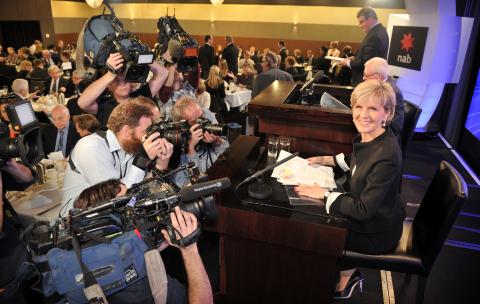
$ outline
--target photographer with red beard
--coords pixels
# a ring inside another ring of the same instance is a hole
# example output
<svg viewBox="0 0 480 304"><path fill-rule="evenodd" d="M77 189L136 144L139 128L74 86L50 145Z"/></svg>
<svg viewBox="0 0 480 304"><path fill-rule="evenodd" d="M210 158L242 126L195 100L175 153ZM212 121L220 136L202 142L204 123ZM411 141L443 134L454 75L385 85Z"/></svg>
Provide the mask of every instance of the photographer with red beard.
<svg viewBox="0 0 480 304"><path fill-rule="evenodd" d="M71 152L65 175L63 186L62 215L72 208L75 200L82 191L91 186L110 179L118 179L128 188L144 179L145 175L145 162L156 158L155 166L159 170L166 170L173 151L173 146L157 132L146 137L146 129L152 124L153 113L150 107L134 99L130 102L119 104L112 112L108 120L106 132L99 132L83 137ZM139 153L143 147L146 153ZM144 155L148 156L147 161Z"/></svg>

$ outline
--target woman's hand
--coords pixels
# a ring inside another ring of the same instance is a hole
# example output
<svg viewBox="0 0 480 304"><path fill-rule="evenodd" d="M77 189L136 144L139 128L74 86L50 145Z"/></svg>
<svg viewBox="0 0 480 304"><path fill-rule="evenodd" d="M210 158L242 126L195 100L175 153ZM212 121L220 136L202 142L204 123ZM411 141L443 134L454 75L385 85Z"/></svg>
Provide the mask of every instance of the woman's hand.
<svg viewBox="0 0 480 304"><path fill-rule="evenodd" d="M301 185L295 187L294 189L297 194L303 196L305 196L317 199L324 199L324 194L327 190L315 184L312 186L305 185L303 184L299 184Z"/></svg>
<svg viewBox="0 0 480 304"><path fill-rule="evenodd" d="M309 165L313 165L316 164L326 166L331 166L331 167L335 166L333 156L318 156L314 157L307 158L308 162L309 160Z"/></svg>

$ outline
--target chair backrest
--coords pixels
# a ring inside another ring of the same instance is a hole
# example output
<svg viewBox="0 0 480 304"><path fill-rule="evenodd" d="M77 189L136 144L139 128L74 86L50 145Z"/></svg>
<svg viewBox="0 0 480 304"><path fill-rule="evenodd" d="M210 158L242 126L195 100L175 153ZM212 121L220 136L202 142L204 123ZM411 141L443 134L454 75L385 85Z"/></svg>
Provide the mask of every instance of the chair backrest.
<svg viewBox="0 0 480 304"><path fill-rule="evenodd" d="M404 122L401 137L401 143L400 143L402 150L403 156L405 156L406 148L412 137L417 123L419 118L422 111L423 110L414 104L404 100Z"/></svg>
<svg viewBox="0 0 480 304"><path fill-rule="evenodd" d="M452 165L445 161L442 161L438 170L429 186L415 217L413 224L413 237L412 242L413 248L421 258L427 273L428 274L446 239L464 202L467 198L468 192L466 184L462 177Z"/></svg>
<svg viewBox="0 0 480 304"><path fill-rule="evenodd" d="M45 82L43 79L35 78L31 78L30 80L29 87L29 91L32 92L39 91L37 90L43 91L45 87Z"/></svg>

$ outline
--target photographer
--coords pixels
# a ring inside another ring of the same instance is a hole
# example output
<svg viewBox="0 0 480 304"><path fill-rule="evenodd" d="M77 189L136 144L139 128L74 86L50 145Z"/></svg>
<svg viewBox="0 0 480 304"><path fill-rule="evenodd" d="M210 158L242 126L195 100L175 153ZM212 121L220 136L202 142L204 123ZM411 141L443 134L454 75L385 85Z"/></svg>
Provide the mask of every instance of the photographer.
<svg viewBox="0 0 480 304"><path fill-rule="evenodd" d="M87 113L95 115L99 121L101 126L106 126L109 117L113 110L117 105L126 102L130 97L144 96L150 98L156 95L165 82L168 74L168 70L156 62L149 65L153 76L148 83L144 84L137 90L132 93L132 84L125 82L124 75L119 72L124 65L124 59L120 53L111 53L106 63L108 68L108 72L88 86L82 93L78 100L79 107ZM111 91L111 96L100 96L107 88Z"/></svg>
<svg viewBox="0 0 480 304"><path fill-rule="evenodd" d="M13 158L5 162L0 172L0 249L0 303L25 303L24 290L26 282L29 278L29 274L28 270L31 270L28 263L29 254L27 248L24 243L20 241L19 237L22 227L18 221L18 217L5 195L6 190L14 190L19 191L23 190L35 181L34 177L29 168L21 164L17 163Z"/></svg>
<svg viewBox="0 0 480 304"><path fill-rule="evenodd" d="M160 134L156 132L145 138L146 130L152 123L153 114L150 107L133 99L132 102L122 103L113 110L108 121L108 130L104 132L98 132L80 139L71 153L64 180L63 197L62 202L64 211L71 209L75 199L84 189L103 181L110 179L120 179L128 188L135 183L142 181L145 176L144 163L138 162L142 159L138 154L143 147L150 160L156 159L155 165L157 169L162 170L166 169L174 148L166 139L160 138Z"/></svg>
<svg viewBox="0 0 480 304"><path fill-rule="evenodd" d="M186 120L191 125L190 130L191 135L188 143L188 147L187 151L181 153L179 162L182 164L192 160L203 174L229 146L227 139L217 135L211 134L207 131L204 132L200 126L196 121L201 117L209 120L213 125L218 123L213 113L206 109L202 109L193 98L187 97L182 97L176 101L172 114L174 121ZM181 172L175 175L175 183L179 186L185 185L186 179L185 173Z"/></svg>

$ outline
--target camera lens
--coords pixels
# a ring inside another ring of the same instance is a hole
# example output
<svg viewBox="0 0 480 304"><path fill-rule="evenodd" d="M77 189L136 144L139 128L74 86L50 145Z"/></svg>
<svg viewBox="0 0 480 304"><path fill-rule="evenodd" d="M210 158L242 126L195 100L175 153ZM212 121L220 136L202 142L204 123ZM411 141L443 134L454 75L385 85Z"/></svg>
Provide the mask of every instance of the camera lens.
<svg viewBox="0 0 480 304"><path fill-rule="evenodd" d="M204 131L206 131L212 134L218 135L221 136L227 136L228 134L228 129L227 125L223 124L216 124L207 123L204 127Z"/></svg>
<svg viewBox="0 0 480 304"><path fill-rule="evenodd" d="M169 130L164 132L163 137L166 139L175 146L183 146L187 145L188 141L188 132L184 132L180 129L176 129L178 130Z"/></svg>

